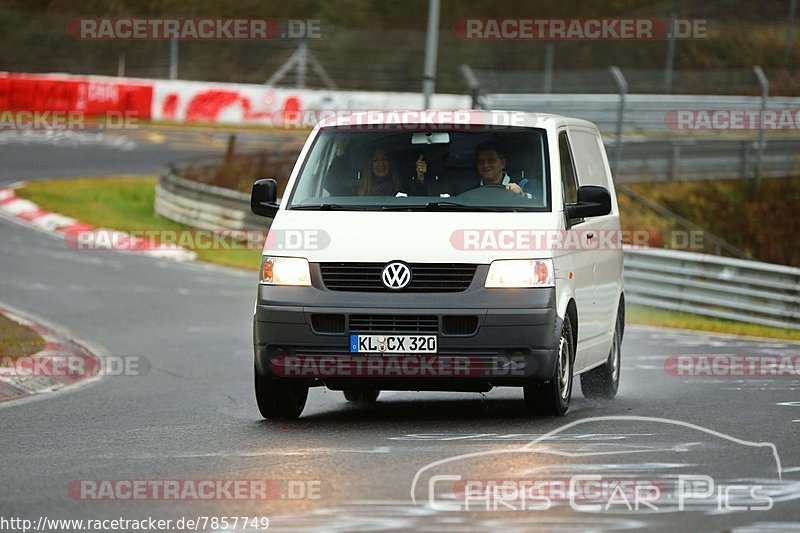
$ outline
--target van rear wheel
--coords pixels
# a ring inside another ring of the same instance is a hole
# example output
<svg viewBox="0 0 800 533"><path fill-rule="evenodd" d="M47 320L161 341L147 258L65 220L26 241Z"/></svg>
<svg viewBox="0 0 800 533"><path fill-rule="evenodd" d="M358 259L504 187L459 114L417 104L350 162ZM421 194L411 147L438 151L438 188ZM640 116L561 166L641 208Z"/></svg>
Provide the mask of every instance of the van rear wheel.
<svg viewBox="0 0 800 533"><path fill-rule="evenodd" d="M524 399L526 407L529 413L534 414L553 416L562 416L566 414L571 399L573 375L574 349L571 322L569 316L565 316L559 341L558 354L553 377L544 383L530 383L524 387Z"/></svg>
<svg viewBox="0 0 800 533"><path fill-rule="evenodd" d="M602 365L590 371L581 374L581 387L584 397L588 399L611 399L615 397L619 386L621 359L622 319L619 315L614 330L612 344L607 361Z"/></svg>
<svg viewBox="0 0 800 533"><path fill-rule="evenodd" d="M261 374L254 364L254 377L255 393L258 407L262 416L267 419L298 419L306 404L308 393L308 385L289 383L284 380Z"/></svg>
<svg viewBox="0 0 800 533"><path fill-rule="evenodd" d="M352 389L345 389L343 392L347 401L354 403L372 403L376 402L380 394L380 390Z"/></svg>

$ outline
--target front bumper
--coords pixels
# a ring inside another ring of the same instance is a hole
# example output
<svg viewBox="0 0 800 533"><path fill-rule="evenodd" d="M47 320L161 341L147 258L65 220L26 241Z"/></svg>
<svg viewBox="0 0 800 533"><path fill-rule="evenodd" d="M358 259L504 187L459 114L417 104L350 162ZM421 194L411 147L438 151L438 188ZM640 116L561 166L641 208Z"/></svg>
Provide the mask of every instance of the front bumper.
<svg viewBox="0 0 800 533"><path fill-rule="evenodd" d="M369 293L330 291L321 286L303 287L279 287L260 285L254 323L254 343L256 363L261 373L326 385L331 389L370 388L385 390L488 390L494 386L517 386L534 381L546 381L554 375L561 319L556 315L555 288L523 289L485 289L482 285L486 267L482 266L468 290L456 293ZM351 316L364 314L380 317L388 315L423 315L429 319L436 317L438 331L424 331L438 335L438 354L410 356L359 355L349 353L349 333L380 333L351 330ZM469 316L478 318L475 330L467 334L447 334L442 328L445 318L454 316ZM314 314L343 316L343 326L339 332L321 332L311 319Z"/></svg>

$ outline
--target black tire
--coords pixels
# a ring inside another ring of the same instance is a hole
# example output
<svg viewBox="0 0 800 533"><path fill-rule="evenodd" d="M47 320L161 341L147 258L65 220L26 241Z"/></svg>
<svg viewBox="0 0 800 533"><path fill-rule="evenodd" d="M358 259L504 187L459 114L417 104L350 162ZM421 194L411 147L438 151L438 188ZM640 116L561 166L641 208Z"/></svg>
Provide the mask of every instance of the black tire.
<svg viewBox="0 0 800 533"><path fill-rule="evenodd" d="M254 375L255 393L258 407L262 416L267 419L295 419L299 417L305 406L308 394L308 386L304 384L292 384L274 377L262 375L254 365Z"/></svg>
<svg viewBox="0 0 800 533"><path fill-rule="evenodd" d="M350 402L363 404L367 403L372 403L376 402L380 394L380 390L347 389L343 390L345 398Z"/></svg>
<svg viewBox="0 0 800 533"><path fill-rule="evenodd" d="M615 397L618 391L621 365L622 315L619 313L615 327L612 344L608 358L604 364L587 372L581 374L581 389L585 398L590 399L611 399Z"/></svg>
<svg viewBox="0 0 800 533"><path fill-rule="evenodd" d="M529 413L533 414L551 416L561 416L565 415L569 407L572 391L574 352L574 347L571 322L569 316L565 316L558 344L558 354L553 377L544 383L530 383L524 387L524 399L526 407Z"/></svg>

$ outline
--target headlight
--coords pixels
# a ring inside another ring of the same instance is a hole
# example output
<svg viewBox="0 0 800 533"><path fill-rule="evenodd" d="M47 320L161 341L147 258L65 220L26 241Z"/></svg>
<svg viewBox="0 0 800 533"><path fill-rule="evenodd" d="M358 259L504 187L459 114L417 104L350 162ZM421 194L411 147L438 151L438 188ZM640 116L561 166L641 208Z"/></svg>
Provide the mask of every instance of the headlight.
<svg viewBox="0 0 800 533"><path fill-rule="evenodd" d="M302 258L263 256L260 271L260 283L270 285L311 286L309 265L307 259Z"/></svg>
<svg viewBox="0 0 800 533"><path fill-rule="evenodd" d="M493 261L490 266L485 284L485 288L517 288L550 287L554 286L554 272L552 259L543 259L541 260L505 260Z"/></svg>

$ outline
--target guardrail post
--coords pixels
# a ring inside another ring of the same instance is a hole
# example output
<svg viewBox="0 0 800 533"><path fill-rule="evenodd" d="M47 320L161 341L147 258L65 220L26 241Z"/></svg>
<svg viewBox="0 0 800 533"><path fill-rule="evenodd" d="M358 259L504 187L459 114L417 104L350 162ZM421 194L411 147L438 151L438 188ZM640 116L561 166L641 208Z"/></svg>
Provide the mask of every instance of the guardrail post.
<svg viewBox="0 0 800 533"><path fill-rule="evenodd" d="M545 50L544 77L543 78L543 93L548 94L552 92L553 65L554 61L554 42L547 42Z"/></svg>
<svg viewBox="0 0 800 533"><path fill-rule="evenodd" d="M760 66L754 66L753 71L762 87L762 92L761 107L759 121L759 127L758 148L755 177L755 185L757 189L760 185L763 155L765 146L764 137L764 116L767 105L767 101L769 94L769 82Z"/></svg>
<svg viewBox="0 0 800 533"><path fill-rule="evenodd" d="M470 66L465 63L460 66L460 70L470 92L471 98L471 109L483 109L484 107L481 101L481 93L480 84Z"/></svg>
<svg viewBox="0 0 800 533"><path fill-rule="evenodd" d="M306 42L304 40L298 49L298 59L296 67L295 76L296 81L295 86L299 88L305 88L306 84L308 60L308 48Z"/></svg>
<svg viewBox="0 0 800 533"><path fill-rule="evenodd" d="M224 158L224 162L227 164L233 160L235 153L236 134L231 134L228 141L226 150Z"/></svg>
<svg viewBox="0 0 800 533"><path fill-rule="evenodd" d="M672 147L672 153L671 157L669 175L669 179L674 181L678 179L680 165L681 147L678 142L673 142Z"/></svg>
<svg viewBox="0 0 800 533"><path fill-rule="evenodd" d="M749 178L750 154L750 145L751 141L747 140L742 143L742 154L741 177L744 182Z"/></svg>
<svg viewBox="0 0 800 533"><path fill-rule="evenodd" d="M620 98L619 103L616 130L616 142L614 158L614 164L612 170L615 173L619 171L622 148L622 138L624 115L628 85L620 69L616 66L610 66L609 71L614 79L618 89Z"/></svg>

